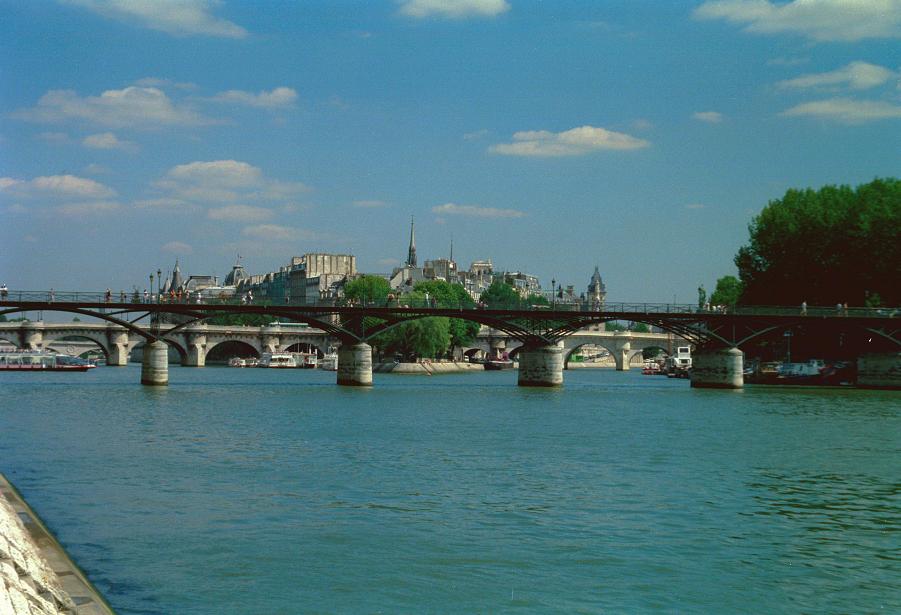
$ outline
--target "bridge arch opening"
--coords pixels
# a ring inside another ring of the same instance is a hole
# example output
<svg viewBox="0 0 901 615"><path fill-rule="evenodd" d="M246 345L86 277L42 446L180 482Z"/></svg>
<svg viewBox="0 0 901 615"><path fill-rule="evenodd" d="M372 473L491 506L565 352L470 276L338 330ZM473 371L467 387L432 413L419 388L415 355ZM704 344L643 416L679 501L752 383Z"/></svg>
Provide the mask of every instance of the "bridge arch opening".
<svg viewBox="0 0 901 615"><path fill-rule="evenodd" d="M109 359L109 352L108 348L98 341L90 337L81 335L69 335L58 338L50 339L45 338L44 347L62 354L77 356L84 359L97 358L101 357L105 359ZM95 348L85 349L65 342L90 342Z"/></svg>
<svg viewBox="0 0 901 615"><path fill-rule="evenodd" d="M162 341L166 343L168 347L168 363L173 364L184 365L187 358L187 354L186 350L176 343L171 340L163 338ZM146 340L142 340L132 348L129 360L133 362L141 362L146 344Z"/></svg>
<svg viewBox="0 0 901 615"><path fill-rule="evenodd" d="M260 358L260 353L253 346L245 342L236 340L227 340L218 343L207 350L206 359L206 364L227 364L230 359L235 357L244 358Z"/></svg>

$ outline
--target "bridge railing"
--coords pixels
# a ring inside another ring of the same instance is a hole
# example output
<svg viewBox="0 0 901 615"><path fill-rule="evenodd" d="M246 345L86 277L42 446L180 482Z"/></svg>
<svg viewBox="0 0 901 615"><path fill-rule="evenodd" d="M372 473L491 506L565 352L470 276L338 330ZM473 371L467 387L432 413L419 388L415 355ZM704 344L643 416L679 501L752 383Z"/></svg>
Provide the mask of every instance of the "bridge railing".
<svg viewBox="0 0 901 615"><path fill-rule="evenodd" d="M882 307L808 306L804 307L770 306L712 306L701 308L694 304L664 303L609 302L600 307L577 302L553 302L549 304L531 304L525 301L503 304L466 303L450 304L432 298L412 297L401 295L378 300L356 299L351 300L343 298L310 301L290 298L277 301L267 297L254 299L242 294L221 294L214 296L202 293L144 293L120 291L72 291L42 290L36 291L0 289L0 303L88 303L116 305L158 305L162 304L197 305L269 305L281 307L383 307L421 309L426 308L509 311L526 310L541 312L578 312L584 314L603 311L606 315L623 314L624 318L638 314L675 314L684 315L729 314L751 316L799 316L818 317L851 316L892 318L901 316L901 309Z"/></svg>

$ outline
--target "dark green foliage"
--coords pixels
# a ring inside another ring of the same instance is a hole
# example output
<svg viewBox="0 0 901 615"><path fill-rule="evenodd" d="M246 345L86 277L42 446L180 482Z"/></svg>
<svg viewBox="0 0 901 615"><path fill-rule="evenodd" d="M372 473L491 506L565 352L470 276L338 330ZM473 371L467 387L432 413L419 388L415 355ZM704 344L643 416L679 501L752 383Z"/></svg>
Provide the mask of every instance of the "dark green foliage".
<svg viewBox="0 0 901 615"><path fill-rule="evenodd" d="M428 293L430 299L436 300L438 307L470 309L474 307L475 303L462 285L439 280L417 282L413 290L424 295ZM478 334L480 327L478 323L462 319L450 318L448 325L451 348L469 345Z"/></svg>
<svg viewBox="0 0 901 615"><path fill-rule="evenodd" d="M770 202L749 226L750 242L738 251L735 260L743 286L741 303L761 305L795 305L805 301L810 305L832 305L846 302L852 305L880 302L890 305L901 304L901 287L898 283L901 265L901 179L878 179L854 189L848 186L827 186L817 190L789 190L782 199Z"/></svg>
<svg viewBox="0 0 901 615"><path fill-rule="evenodd" d="M374 276L364 275L347 283L344 289L345 299L362 303L374 303L378 305L384 305L391 291L390 285L387 280L379 276Z"/></svg>
<svg viewBox="0 0 901 615"><path fill-rule="evenodd" d="M714 306L734 306L739 302L742 292L742 282L732 274L718 278L715 290L710 296L710 304Z"/></svg>
<svg viewBox="0 0 901 615"><path fill-rule="evenodd" d="M268 325L278 320L278 318L274 316L262 314L221 314L205 320L206 324L225 326L263 326ZM255 305L269 305L272 301L261 301L253 303Z"/></svg>

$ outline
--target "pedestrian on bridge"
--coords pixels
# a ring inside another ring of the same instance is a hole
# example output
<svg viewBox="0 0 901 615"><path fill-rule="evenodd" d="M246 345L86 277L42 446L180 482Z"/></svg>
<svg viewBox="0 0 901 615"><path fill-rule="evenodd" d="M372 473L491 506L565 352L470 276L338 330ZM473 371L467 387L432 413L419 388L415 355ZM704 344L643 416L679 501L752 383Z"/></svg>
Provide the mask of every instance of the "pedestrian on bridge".
<svg viewBox="0 0 901 615"><path fill-rule="evenodd" d="M148 303L148 301L149 295L147 290L146 287L143 291L143 303Z"/></svg>
<svg viewBox="0 0 901 615"><path fill-rule="evenodd" d="M5 301L8 297L8 290L7 286L5 283L1 284L0 285L0 300L1 300Z"/></svg>
<svg viewBox="0 0 901 615"><path fill-rule="evenodd" d="M806 317L807 313L807 303L806 301L802 301L801 306L801 315Z"/></svg>

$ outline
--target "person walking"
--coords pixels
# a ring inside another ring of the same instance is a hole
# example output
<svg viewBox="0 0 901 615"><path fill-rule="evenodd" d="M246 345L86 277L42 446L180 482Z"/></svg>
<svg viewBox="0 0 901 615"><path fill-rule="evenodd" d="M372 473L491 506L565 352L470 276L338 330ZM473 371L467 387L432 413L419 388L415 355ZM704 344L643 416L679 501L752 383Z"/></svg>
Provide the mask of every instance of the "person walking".
<svg viewBox="0 0 901 615"><path fill-rule="evenodd" d="M801 306L801 315L806 317L807 313L807 303L806 301L802 301Z"/></svg>
<svg viewBox="0 0 901 615"><path fill-rule="evenodd" d="M8 297L8 290L7 286L5 283L1 284L0 285L0 300L1 300L5 301Z"/></svg>

